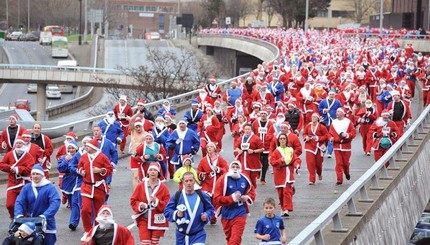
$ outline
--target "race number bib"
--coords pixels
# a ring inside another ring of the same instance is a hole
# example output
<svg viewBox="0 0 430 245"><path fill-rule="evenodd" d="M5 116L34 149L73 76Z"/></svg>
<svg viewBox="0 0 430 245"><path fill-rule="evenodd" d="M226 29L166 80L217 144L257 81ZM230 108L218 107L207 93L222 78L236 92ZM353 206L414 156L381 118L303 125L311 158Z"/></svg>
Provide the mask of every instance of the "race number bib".
<svg viewBox="0 0 430 245"><path fill-rule="evenodd" d="M119 119L124 119L125 118L125 114L123 113L119 113L118 116Z"/></svg>
<svg viewBox="0 0 430 245"><path fill-rule="evenodd" d="M267 134L267 128L263 127L259 127L258 132L260 134Z"/></svg>
<svg viewBox="0 0 430 245"><path fill-rule="evenodd" d="M162 224L166 223L166 220L164 214L155 214L154 217L154 223L157 224Z"/></svg>
<svg viewBox="0 0 430 245"><path fill-rule="evenodd" d="M385 136L386 135L390 133L390 127L384 127L382 128L382 132Z"/></svg>
<svg viewBox="0 0 430 245"><path fill-rule="evenodd" d="M250 148L250 144L248 143L242 143L241 146L241 150L244 151L248 150Z"/></svg>
<svg viewBox="0 0 430 245"><path fill-rule="evenodd" d="M205 127L212 126L212 122L208 120L206 120L205 119L204 124Z"/></svg>

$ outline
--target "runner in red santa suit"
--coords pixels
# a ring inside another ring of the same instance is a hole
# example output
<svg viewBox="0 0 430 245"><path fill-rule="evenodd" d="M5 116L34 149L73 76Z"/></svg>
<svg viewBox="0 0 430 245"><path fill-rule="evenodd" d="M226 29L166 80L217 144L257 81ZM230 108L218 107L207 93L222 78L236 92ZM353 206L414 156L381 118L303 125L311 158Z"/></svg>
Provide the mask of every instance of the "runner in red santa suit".
<svg viewBox="0 0 430 245"><path fill-rule="evenodd" d="M26 151L35 159L35 163L39 163L42 162L43 153L43 149L42 149L37 145L33 143L31 143L31 132L27 130L24 130L22 135L23 141L24 139L24 144L23 146ZM49 176L49 171L51 167L50 163L47 165L42 166L44 170L45 176L48 180Z"/></svg>
<svg viewBox="0 0 430 245"><path fill-rule="evenodd" d="M220 123L219 122L219 127L217 131L217 137L216 135L217 140L217 144L219 149L223 149L222 139L226 132L225 128L225 124L229 123L228 122L228 119L226 118L226 114L223 108L222 107L222 103L219 99L214 102L213 112L214 114L217 118Z"/></svg>
<svg viewBox="0 0 430 245"><path fill-rule="evenodd" d="M276 149L277 145L277 139L279 135L279 133L283 133L287 135L288 137L288 146L292 147L294 151L294 154L298 157L300 157L302 153L302 145L299 138L296 134L292 133L291 132L291 127L288 122L283 122L280 126L280 132L273 137L269 150L269 154L270 154Z"/></svg>
<svg viewBox="0 0 430 245"><path fill-rule="evenodd" d="M303 111L304 121L304 125L307 125L310 121L311 123L311 116L314 111L317 111L317 107L314 103L316 98L316 95L309 82L306 82L303 88L302 87L297 95L298 107L301 108L302 113Z"/></svg>
<svg viewBox="0 0 430 245"><path fill-rule="evenodd" d="M164 148L160 143L154 142L154 138L152 133L147 133L145 136L145 141L136 148L136 153L134 157L140 159L138 173L139 171L139 181L141 181L147 176L147 172L149 167L151 163L155 162L161 165L166 159L166 152ZM161 174L160 180L164 181L164 176Z"/></svg>
<svg viewBox="0 0 430 245"><path fill-rule="evenodd" d="M383 110L380 117L374 122L370 128L368 136L369 138L373 139L372 149L374 150L374 158L377 162L389 149L397 140L399 136L399 129L396 124L392 121L390 119L391 116L388 110ZM390 163L388 161L384 166L388 167Z"/></svg>
<svg viewBox="0 0 430 245"><path fill-rule="evenodd" d="M129 134L129 123L130 119L133 115L133 111L131 107L127 103L127 96L123 95L121 95L119 99L119 103L115 105L114 109L113 109L115 117L120 124L124 134L124 136L120 144L120 151L124 153L124 151L126 144L126 139Z"/></svg>
<svg viewBox="0 0 430 245"><path fill-rule="evenodd" d="M392 114L392 121L394 121L398 127L399 131L398 133L398 137L401 137L403 135L404 129L408 125L410 124L410 121L412 117L411 114L410 108L405 101L401 100L400 95L400 93L396 90L392 92L393 99L394 100L389 103L387 108L386 108L390 113L391 116Z"/></svg>
<svg viewBox="0 0 430 245"><path fill-rule="evenodd" d="M343 174L345 174L347 180L350 180L350 168L351 146L351 141L355 138L356 134L355 129L353 123L349 119L345 117L345 112L343 108L338 108L336 112L336 119L333 120L329 130L330 138L329 140L333 143L333 148L335 155L336 161L335 172L336 170L337 180L336 185L341 185L343 182Z"/></svg>
<svg viewBox="0 0 430 245"><path fill-rule="evenodd" d="M288 137L285 133L278 134L277 143L277 147L274 152L270 156L270 162L273 167L274 180L275 188L277 189L278 195L281 205L282 212L281 216L286 218L290 216L289 212L293 211L293 190L295 181L294 172L298 174L299 168L300 170L301 160L294 153L293 148L288 146Z"/></svg>
<svg viewBox="0 0 430 245"><path fill-rule="evenodd" d="M248 121L252 124L254 121L255 120L259 117L260 113L260 111L262 108L262 103L258 101L254 101L256 102L253 102L253 107L252 105L253 111L249 114L248 119Z"/></svg>
<svg viewBox="0 0 430 245"><path fill-rule="evenodd" d="M316 174L321 181L323 177L322 175L323 155L326 150L326 143L328 139L329 134L327 128L323 125L319 123L320 115L317 113L312 113L312 122L306 125L303 133L303 137L305 144L306 159L307 167L309 174L309 185L314 185L316 181Z"/></svg>
<svg viewBox="0 0 430 245"><path fill-rule="evenodd" d="M145 245L158 245L161 237L164 237L164 233L168 228L168 223L164 216L164 210L170 198L170 194L167 187L159 178L161 172L160 165L156 162L152 162L148 169L148 177L138 184L134 192L130 198L130 203L131 207L135 213L132 217L135 221L139 230L139 236L140 244Z"/></svg>
<svg viewBox="0 0 430 245"><path fill-rule="evenodd" d="M240 114L245 115L243 116L248 117L249 114L247 109L242 105L242 101L241 99L237 99L235 102L235 106L227 111L226 119L228 120L231 132L233 129L233 125L236 124L239 113Z"/></svg>
<svg viewBox="0 0 430 245"><path fill-rule="evenodd" d="M215 208L215 214L212 218L210 222L212 224L216 224L217 220L217 214L219 214L219 207L214 204L213 200L213 196L215 189L215 185L217 180L228 171L228 165L224 158L219 155L217 151L216 145L211 142L206 145L207 151L207 155L201 159L198 165L197 172L201 187L201 190L206 192L211 198L213 204Z"/></svg>
<svg viewBox="0 0 430 245"><path fill-rule="evenodd" d="M260 117L254 121L252 125L254 130L254 134L258 136L262 142L264 146L264 150L260 155L260 160L262 164L262 171L260 177L260 183L265 186L266 182L265 180L267 169L268 171L269 164L268 159L269 155L269 151L271 140L272 142L273 134L269 134L269 130L272 126L273 122L268 119L268 114L267 109L264 109L260 111Z"/></svg>
<svg viewBox="0 0 430 245"><path fill-rule="evenodd" d="M246 123L247 123L247 119L243 114L239 114L237 117L237 121L236 122L233 126L233 128L231 131L231 136L235 139L243 136L243 128Z"/></svg>
<svg viewBox="0 0 430 245"><path fill-rule="evenodd" d="M355 115L360 109L365 107L365 104L366 100L370 100L370 96L369 95L366 91L366 87L364 86L360 86L355 94L354 106L353 109Z"/></svg>
<svg viewBox="0 0 430 245"><path fill-rule="evenodd" d="M372 138L368 137L368 133L370 128L374 122L377 118L377 113L372 101L370 100L366 100L365 105L365 107L360 109L356 114L356 125L360 125L359 130L360 133L362 138L362 148L364 153L368 156L370 155L372 143Z"/></svg>
<svg viewBox="0 0 430 245"><path fill-rule="evenodd" d="M198 103L198 108L204 112L207 104L211 104L211 106L213 102L212 100L208 94L208 92L204 89L199 89L199 95L197 96L197 100L199 104Z"/></svg>
<svg viewBox="0 0 430 245"><path fill-rule="evenodd" d="M253 98L254 98L257 91L255 87L256 83L253 78L254 77L247 77L242 89L243 93L242 98L244 107L249 111L252 110L252 106Z"/></svg>
<svg viewBox="0 0 430 245"><path fill-rule="evenodd" d="M272 93L268 90L267 89L267 85L268 84L264 83L259 86L258 92L254 94L253 101L258 101L262 103L262 105L269 105L272 107L276 106L275 105L275 98Z"/></svg>
<svg viewBox="0 0 430 245"><path fill-rule="evenodd" d="M99 210L106 200L106 194L109 190L109 188L105 181L113 172L113 167L108 157L103 154L98 147L98 140L95 138L86 143L85 148L87 152L82 156L78 164L78 168L77 172L83 177L83 182L81 186L82 205L81 214L83 226L85 231L81 241L85 241L92 227L93 221L95 217L94 210Z"/></svg>
<svg viewBox="0 0 430 245"><path fill-rule="evenodd" d="M20 135L15 141L15 145L12 151L7 152L1 160L0 163L0 170L8 174L8 178L6 196L6 207L8 210L10 219L13 219L14 215L14 210L15 202L21 190L24 185L31 182L30 175L31 177L31 171L35 162L34 158L24 149L24 140Z"/></svg>
<svg viewBox="0 0 430 245"><path fill-rule="evenodd" d="M228 172L220 177L216 182L214 194L214 202L216 206L221 206L222 227L226 237L227 245L238 245L242 244L242 238L246 223L247 216L249 216L249 210L248 206L253 204L255 200L256 194L254 187L247 175L243 174L241 170L242 163L234 161L229 164L229 168Z"/></svg>
<svg viewBox="0 0 430 245"><path fill-rule="evenodd" d="M400 96L405 103L406 101L407 106L410 107L411 103L411 97L412 99L411 90L406 81L407 80L402 79L399 83L396 89L397 90L400 92Z"/></svg>
<svg viewBox="0 0 430 245"><path fill-rule="evenodd" d="M221 98L222 97L222 93L221 89L217 83L216 77L212 75L209 79L209 83L205 86L205 89L211 99L212 103L211 102L212 107L214 105L213 102L217 99Z"/></svg>
<svg viewBox="0 0 430 245"><path fill-rule="evenodd" d="M134 239L131 233L127 228L116 223L113 219L113 215L112 211L111 206L107 205L103 205L99 210L96 219L98 225L94 226L90 231L83 244L89 245L106 244L121 244L134 245Z"/></svg>
<svg viewBox="0 0 430 245"><path fill-rule="evenodd" d="M11 151L14 145L15 140L26 130L24 127L19 124L17 124L18 119L18 115L16 114L12 114L9 118L9 126L4 129L3 130L1 136L1 143L2 149L7 151L5 152L7 152Z"/></svg>
<svg viewBox="0 0 430 245"><path fill-rule="evenodd" d="M429 104L430 104L430 64L426 66L424 71L423 71L419 77L419 80L421 80L422 84L423 105L426 106Z"/></svg>
<svg viewBox="0 0 430 245"><path fill-rule="evenodd" d="M260 155L264 150L264 145L258 136L253 133L252 124L247 124L243 126L244 131L244 135L241 137L236 139L234 143L234 153L235 159L239 161L242 165L242 172L248 176L255 189L256 187L256 181L260 176L262 165L260 159Z"/></svg>
<svg viewBox="0 0 430 245"><path fill-rule="evenodd" d="M207 105L206 108L206 112L202 117L198 124L198 129L197 131L200 137L200 143L202 151L202 157L206 156L206 146L209 142L213 142L218 148L218 132L220 129L220 122L219 122L217 117L215 116L213 112L213 108L211 105Z"/></svg>

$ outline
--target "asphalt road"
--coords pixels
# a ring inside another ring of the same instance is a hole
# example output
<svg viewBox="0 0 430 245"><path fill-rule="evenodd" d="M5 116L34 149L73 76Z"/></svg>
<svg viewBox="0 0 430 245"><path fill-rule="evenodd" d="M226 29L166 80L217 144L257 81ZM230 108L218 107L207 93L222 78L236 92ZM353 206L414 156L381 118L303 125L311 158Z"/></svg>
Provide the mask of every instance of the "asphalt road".
<svg viewBox="0 0 430 245"><path fill-rule="evenodd" d="M294 196L294 210L291 214L290 218L285 220L286 229L288 241L290 240L300 232L327 208L356 180L374 163L373 156L364 156L361 150L357 150L352 153L351 162L351 181L345 181L342 186L335 186L336 179L334 169L335 158L325 158L323 168L324 181L317 181L316 185L312 186L308 186L308 174L305 162L304 155L301 156L303 162L300 176L296 176L296 193ZM131 230L135 238L137 245L138 239L137 228L132 226L132 222L131 216L133 213L129 204L129 198L132 194L131 181L131 174L129 168L129 162L128 158L122 158L118 165L118 170L114 175L109 203L113 207L114 219L120 224L126 226L131 226ZM267 186L258 185L256 202L250 207L251 215L248 217L247 224L243 237L243 244L256 244L257 240L254 237L254 227L258 218L263 215L262 202L266 197L273 197L277 201L277 195L273 183L273 176L269 171L266 178ZM76 232L68 230L68 219L70 214L70 210L62 206L57 214L58 244L78 244L79 240L83 233L83 229L81 223ZM206 229L208 234L207 244L226 244L220 221L216 226L207 225ZM5 227L9 224L8 215L5 206L5 191L0 192L0 227ZM223 139L224 151L220 154L229 162L233 161L232 146L233 142L231 137L226 134ZM171 224L169 229L162 240L160 244L174 244L174 226ZM358 133L356 138L353 142L353 149L357 149L361 149L361 137ZM173 194L177 189L177 184L171 181L166 181L170 191ZM0 231L0 237L6 236L6 228ZM414 103L413 115L417 115L416 103ZM6 190L6 185L0 185L0 190ZM200 157L200 152L196 158L196 167ZM183 116L183 112L180 112L177 117ZM51 181L57 181L56 178Z"/></svg>
<svg viewBox="0 0 430 245"><path fill-rule="evenodd" d="M25 42L9 41L5 43L4 48L9 56L9 62L12 64L20 64L43 65L56 65L59 59L55 59L51 57L51 46L40 46L38 42ZM16 99L28 99L31 103L32 110L37 107L37 94L26 94L27 84L3 84L0 90L0 106L4 106L13 105ZM75 94L62 94L62 98L58 100L56 99L47 99L46 102L47 107L48 107L63 103L75 98Z"/></svg>

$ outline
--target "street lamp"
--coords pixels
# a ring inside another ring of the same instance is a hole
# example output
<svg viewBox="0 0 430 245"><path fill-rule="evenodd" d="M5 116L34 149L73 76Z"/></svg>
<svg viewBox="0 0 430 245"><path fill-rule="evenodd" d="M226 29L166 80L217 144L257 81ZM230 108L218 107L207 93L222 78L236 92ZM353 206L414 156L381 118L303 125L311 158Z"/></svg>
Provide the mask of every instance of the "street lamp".
<svg viewBox="0 0 430 245"><path fill-rule="evenodd" d="M79 10L80 8L79 23L79 31L78 44L81 45L82 45L82 36L81 38L82 34L82 0L79 0L80 5Z"/></svg>
<svg viewBox="0 0 430 245"><path fill-rule="evenodd" d="M27 18L28 16L27 28L27 32L30 32L30 0L28 0L28 14Z"/></svg>
<svg viewBox="0 0 430 245"><path fill-rule="evenodd" d="M384 34L383 33L383 7L384 5L383 0L380 0L380 35Z"/></svg>
<svg viewBox="0 0 430 245"><path fill-rule="evenodd" d="M309 11L309 0L306 0L305 15L305 21L304 32L306 33L308 29L308 25Z"/></svg>

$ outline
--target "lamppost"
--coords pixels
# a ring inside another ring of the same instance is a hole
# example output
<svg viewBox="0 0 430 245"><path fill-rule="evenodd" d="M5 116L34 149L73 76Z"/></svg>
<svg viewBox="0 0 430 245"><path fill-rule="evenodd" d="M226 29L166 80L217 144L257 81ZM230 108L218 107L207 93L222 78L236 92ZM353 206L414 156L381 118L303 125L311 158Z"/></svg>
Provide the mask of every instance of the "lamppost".
<svg viewBox="0 0 430 245"><path fill-rule="evenodd" d="M81 45L82 45L82 0L79 0L80 8L79 6L80 11L79 18L79 31L78 44Z"/></svg>
<svg viewBox="0 0 430 245"><path fill-rule="evenodd" d="M27 28L27 32L30 32L30 0L28 0L28 14L27 18L28 16Z"/></svg>
<svg viewBox="0 0 430 245"><path fill-rule="evenodd" d="M383 0L380 0L380 35L384 34L383 33L383 7L384 5Z"/></svg>
<svg viewBox="0 0 430 245"><path fill-rule="evenodd" d="M306 0L305 15L305 21L304 32L306 33L308 29L308 25L309 11L309 0Z"/></svg>

